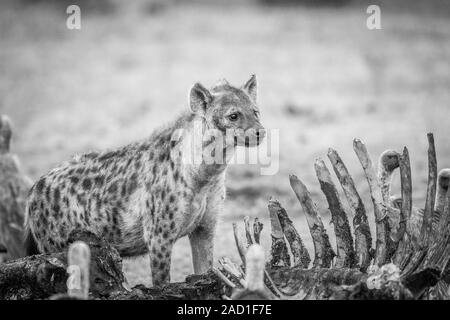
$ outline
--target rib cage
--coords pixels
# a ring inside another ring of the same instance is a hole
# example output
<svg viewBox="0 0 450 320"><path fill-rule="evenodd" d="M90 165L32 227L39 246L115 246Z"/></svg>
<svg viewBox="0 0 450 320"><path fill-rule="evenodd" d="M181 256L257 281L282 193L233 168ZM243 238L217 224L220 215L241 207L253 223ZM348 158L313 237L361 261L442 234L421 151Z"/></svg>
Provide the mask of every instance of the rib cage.
<svg viewBox="0 0 450 320"><path fill-rule="evenodd" d="M316 172L329 206L336 235L337 251L332 248L315 205L305 184L294 175L290 175L290 184L304 211L314 245L313 266L309 268L310 255L287 213L278 201L270 199L268 207L272 231L271 259L264 267L266 288L276 299L305 299L376 298L378 293L388 290L393 299L449 299L450 243L450 169L444 169L438 175L433 134L428 135L428 183L425 209L412 208L412 187L410 163L408 150L405 146L402 153L393 152L387 161L386 151L380 157L378 173L374 168L366 147L360 140L354 140L354 149L364 170L373 203L373 211L367 211L347 169L336 151L330 148L328 156L349 204L354 233L350 234L350 226L328 169L321 158L316 163ZM246 284L241 281L245 276L241 268L228 259L221 259L219 268L214 271L225 284L225 288L245 288ZM233 225L236 243L245 269L245 252L247 247L258 241L262 228L260 224L253 231L247 216L245 222L246 242L239 238L237 224ZM390 194L390 176L396 168L400 169L402 196L395 198ZM372 248L372 236L369 226L366 212L374 212L376 225L375 248ZM294 263L290 264L289 248L292 253ZM427 277L433 281L421 281Z"/></svg>

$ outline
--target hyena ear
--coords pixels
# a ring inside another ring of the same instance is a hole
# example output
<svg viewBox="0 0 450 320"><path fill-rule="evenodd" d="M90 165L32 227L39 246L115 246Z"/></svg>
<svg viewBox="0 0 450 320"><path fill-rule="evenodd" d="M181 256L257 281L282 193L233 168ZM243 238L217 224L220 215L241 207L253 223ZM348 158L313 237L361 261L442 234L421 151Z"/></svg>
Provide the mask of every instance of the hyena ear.
<svg viewBox="0 0 450 320"><path fill-rule="evenodd" d="M248 81L247 81L243 87L243 88L250 96L253 100L254 101L256 102L257 98L257 79L255 74L254 73Z"/></svg>
<svg viewBox="0 0 450 320"><path fill-rule="evenodd" d="M0 115L0 153L5 153L9 152L11 136L12 136L11 123L8 117L3 115Z"/></svg>
<svg viewBox="0 0 450 320"><path fill-rule="evenodd" d="M191 88L189 96L190 107L191 109L194 113L199 113L204 114L208 106L211 102L213 98L209 90L199 83L197 83Z"/></svg>

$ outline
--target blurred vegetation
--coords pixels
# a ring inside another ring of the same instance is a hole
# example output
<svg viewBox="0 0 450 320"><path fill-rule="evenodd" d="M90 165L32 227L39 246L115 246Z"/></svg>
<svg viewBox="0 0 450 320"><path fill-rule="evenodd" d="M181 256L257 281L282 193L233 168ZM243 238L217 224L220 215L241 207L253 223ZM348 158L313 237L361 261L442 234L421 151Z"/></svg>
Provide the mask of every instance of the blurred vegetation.
<svg viewBox="0 0 450 320"><path fill-rule="evenodd" d="M57 9L64 9L71 5L77 5L84 9L82 11L98 14L106 14L114 12L116 8L115 2L111 0L15 0L16 4L26 6L40 6L44 5L48 6L52 6Z"/></svg>
<svg viewBox="0 0 450 320"><path fill-rule="evenodd" d="M212 6L257 5L278 7L289 6L322 7L338 8L346 6L357 7L368 6L373 4L378 5L384 10L388 10L391 12L439 15L450 16L450 1L446 0L340 0L138 0L142 5L143 11L150 14L157 14L163 11L170 6L185 5L199 6L197 5ZM115 11L117 7L122 7L121 0L2 0L1 2L16 6L30 6L43 5L52 6L56 8L65 8L72 4L80 5L87 13L107 14Z"/></svg>
<svg viewBox="0 0 450 320"><path fill-rule="evenodd" d="M352 0L259 0L260 3L266 5L278 5L276 6L285 5L294 5L315 6L333 6L337 7L345 5L351 3Z"/></svg>

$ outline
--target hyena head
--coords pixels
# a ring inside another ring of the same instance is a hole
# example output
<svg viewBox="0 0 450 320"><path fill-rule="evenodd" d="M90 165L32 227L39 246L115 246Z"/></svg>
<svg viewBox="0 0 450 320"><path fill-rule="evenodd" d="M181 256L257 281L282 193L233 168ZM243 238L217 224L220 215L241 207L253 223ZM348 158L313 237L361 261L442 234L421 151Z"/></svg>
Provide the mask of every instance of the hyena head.
<svg viewBox="0 0 450 320"><path fill-rule="evenodd" d="M192 111L206 120L206 126L210 129L216 129L223 133L227 138L229 142L237 146L253 147L259 145L265 137L265 131L260 122L259 111L256 100L257 96L257 83L256 76L252 75L250 79L240 88L232 86L225 80L222 80L209 90L197 82L191 89L189 98L190 106Z"/></svg>

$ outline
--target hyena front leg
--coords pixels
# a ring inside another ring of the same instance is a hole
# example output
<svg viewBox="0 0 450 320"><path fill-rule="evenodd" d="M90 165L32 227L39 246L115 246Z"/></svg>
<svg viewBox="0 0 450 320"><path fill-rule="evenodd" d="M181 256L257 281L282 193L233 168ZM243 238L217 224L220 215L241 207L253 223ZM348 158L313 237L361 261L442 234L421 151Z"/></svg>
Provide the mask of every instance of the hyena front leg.
<svg viewBox="0 0 450 320"><path fill-rule="evenodd" d="M217 220L222 210L223 203L225 198L225 189L223 184L216 188L212 189L209 194L206 206L205 214L204 216L198 225L189 236L192 253L193 265L195 274L202 274L207 272L213 266L214 252L214 239Z"/></svg>
<svg viewBox="0 0 450 320"><path fill-rule="evenodd" d="M195 274L201 274L205 273L213 266L214 232L214 227L212 227L208 224L204 225L199 225L189 236L190 243L192 252L193 265Z"/></svg>

